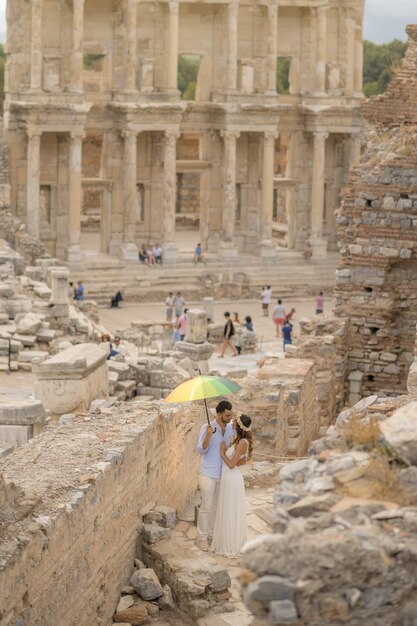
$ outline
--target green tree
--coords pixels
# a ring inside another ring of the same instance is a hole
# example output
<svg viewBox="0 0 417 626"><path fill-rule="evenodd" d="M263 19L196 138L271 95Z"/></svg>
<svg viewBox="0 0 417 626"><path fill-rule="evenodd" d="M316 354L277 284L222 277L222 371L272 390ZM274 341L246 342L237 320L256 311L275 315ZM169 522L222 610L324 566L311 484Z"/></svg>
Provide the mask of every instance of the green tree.
<svg viewBox="0 0 417 626"><path fill-rule="evenodd" d="M369 97L384 92L387 88L393 74L393 70L401 65L401 62L407 48L407 43L398 40L394 40L386 44L378 44L365 40L364 43L364 51L363 86L365 96Z"/></svg>
<svg viewBox="0 0 417 626"><path fill-rule="evenodd" d="M200 61L200 57L195 55L180 55L178 63L178 88L181 94L181 98L184 100L194 100Z"/></svg>
<svg viewBox="0 0 417 626"><path fill-rule="evenodd" d="M276 72L276 89L278 94L289 94L289 71L290 67L291 59L290 57L278 57L277 61Z"/></svg>

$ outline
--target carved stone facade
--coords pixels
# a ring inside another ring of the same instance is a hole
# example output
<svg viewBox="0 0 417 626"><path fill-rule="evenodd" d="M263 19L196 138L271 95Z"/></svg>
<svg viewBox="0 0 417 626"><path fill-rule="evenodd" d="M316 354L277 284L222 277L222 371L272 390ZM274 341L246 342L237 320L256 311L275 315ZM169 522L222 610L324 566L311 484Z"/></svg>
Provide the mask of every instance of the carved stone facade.
<svg viewBox="0 0 417 626"><path fill-rule="evenodd" d="M50 254L76 262L82 261L81 229L86 193L97 199L101 252L133 259L141 242L162 241L170 258L175 257L177 223L185 217L178 189L178 177L192 173L197 183L196 223L201 231L196 236L206 248L230 257L241 251L269 256L274 254L273 237L282 235L288 247L301 249L309 237L317 256L336 244L334 211L350 165L357 154L357 140L362 128L360 105L362 77L362 25L364 0L279 0L267 2L152 2L145 0L8 0L8 49L5 122L10 153L11 206L26 221L30 235L40 237ZM193 55L200 58L195 101L182 101L177 87L179 55ZM289 94L276 94L276 68L279 57L289 58ZM83 152L93 137L101 153L94 170L86 166ZM192 139L196 145L193 158L181 158L181 146Z"/></svg>

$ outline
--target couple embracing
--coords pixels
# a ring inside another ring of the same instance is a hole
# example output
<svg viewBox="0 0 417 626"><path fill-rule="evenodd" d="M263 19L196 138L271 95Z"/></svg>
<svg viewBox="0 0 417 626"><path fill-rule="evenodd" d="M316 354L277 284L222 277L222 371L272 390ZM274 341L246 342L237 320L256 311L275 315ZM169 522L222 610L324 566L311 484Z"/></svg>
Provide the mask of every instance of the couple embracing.
<svg viewBox="0 0 417 626"><path fill-rule="evenodd" d="M239 468L250 460L253 448L250 416L239 414L232 419L232 404L224 399L216 407L216 419L201 428L197 449L202 458L199 479L199 486L201 494L201 502L197 527L198 532L197 547L205 551L209 548L208 541L212 540L211 549L217 553L226 556L237 556L247 539L245 495L244 478Z"/></svg>

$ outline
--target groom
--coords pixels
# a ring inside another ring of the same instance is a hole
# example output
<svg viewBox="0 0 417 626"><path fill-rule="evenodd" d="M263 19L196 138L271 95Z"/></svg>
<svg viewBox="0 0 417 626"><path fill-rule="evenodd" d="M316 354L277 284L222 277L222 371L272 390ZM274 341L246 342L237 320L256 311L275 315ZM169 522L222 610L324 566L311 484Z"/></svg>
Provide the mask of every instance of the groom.
<svg viewBox="0 0 417 626"><path fill-rule="evenodd" d="M208 542L213 536L218 492L223 462L220 453L220 446L223 441L228 446L235 436L235 432L230 422L232 417L232 404L226 400L221 400L216 407L217 418L210 422L210 426L204 425L201 429L196 450L202 456L199 477L199 487L201 494L201 502L197 526L198 536L196 544L201 550L208 551Z"/></svg>

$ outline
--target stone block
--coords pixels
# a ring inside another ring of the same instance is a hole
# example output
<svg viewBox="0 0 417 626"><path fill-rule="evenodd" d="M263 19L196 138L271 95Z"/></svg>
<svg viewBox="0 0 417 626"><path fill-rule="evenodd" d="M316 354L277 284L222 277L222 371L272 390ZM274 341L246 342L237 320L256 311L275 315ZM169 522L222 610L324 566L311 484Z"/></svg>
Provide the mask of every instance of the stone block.
<svg viewBox="0 0 417 626"><path fill-rule="evenodd" d="M146 524L150 524L154 523L165 528L174 529L177 521L176 514L175 510L169 507L159 505L153 509L145 516L144 521Z"/></svg>
<svg viewBox="0 0 417 626"><path fill-rule="evenodd" d="M35 313L28 313L18 322L16 332L23 335L31 335L36 334L41 325L43 318Z"/></svg>
<svg viewBox="0 0 417 626"><path fill-rule="evenodd" d="M99 345L86 343L73 346L49 358L34 368L37 378L35 389L35 394L53 414L59 415L73 412L77 410L87 410L93 400L108 397L109 380L107 368L106 354Z"/></svg>
<svg viewBox="0 0 417 626"><path fill-rule="evenodd" d="M146 608L143 604L138 603L132 606L121 611L116 612L114 616L114 621L119 624L122 623L130 624L132 626L139 626L148 622L148 612Z"/></svg>
<svg viewBox="0 0 417 626"><path fill-rule="evenodd" d="M132 576L129 581L134 588L137 594L145 600L150 601L154 600L162 596L164 592L161 584L154 570L149 568L136 570L136 571Z"/></svg>
<svg viewBox="0 0 417 626"><path fill-rule="evenodd" d="M130 366L125 363L120 361L116 361L111 358L108 362L108 368L109 372L116 372L118 376L117 377L118 380L125 380L129 378L130 370Z"/></svg>
<svg viewBox="0 0 417 626"><path fill-rule="evenodd" d="M207 338L207 318L205 310L197 309L188 309L186 316L187 316L186 334L185 341L195 344L202 344L206 342Z"/></svg>
<svg viewBox="0 0 417 626"><path fill-rule="evenodd" d="M0 446L10 446L13 448L26 444L32 437L32 426L18 425L6 425L0 424Z"/></svg>
<svg viewBox="0 0 417 626"><path fill-rule="evenodd" d="M43 351L35 350L22 350L19 352L18 361L20 363L32 363L38 360L43 361L49 356L47 352Z"/></svg>
<svg viewBox="0 0 417 626"><path fill-rule="evenodd" d="M386 420L380 423L380 429L386 441L395 451L400 459L404 461L407 465L417 466L417 422L416 418L417 406L417 402L412 402L397 410L393 415Z"/></svg>
<svg viewBox="0 0 417 626"><path fill-rule="evenodd" d="M24 335L17 333L14 334L14 339L20 342L23 346L31 348L35 345L37 340L37 336L35 335Z"/></svg>
<svg viewBox="0 0 417 626"><path fill-rule="evenodd" d="M171 533L171 529L160 526L156 524L147 524L145 523L142 529L142 536L144 541L148 544L153 544L163 539L170 537Z"/></svg>
<svg viewBox="0 0 417 626"><path fill-rule="evenodd" d="M38 400L26 399L8 398L5 396L0 397L0 425L19 425L26 426L36 424L42 424L45 419L45 410L43 404Z"/></svg>
<svg viewBox="0 0 417 626"><path fill-rule="evenodd" d="M275 600L270 603L269 621L271 625L284 626L298 623L298 617L296 607L294 603L288 600Z"/></svg>

